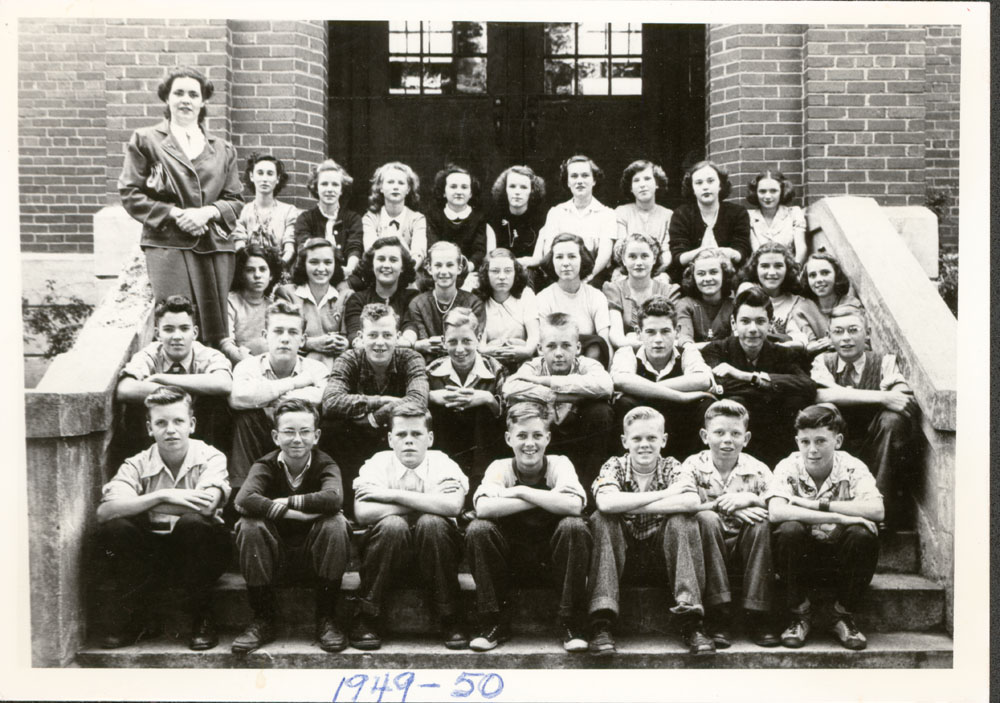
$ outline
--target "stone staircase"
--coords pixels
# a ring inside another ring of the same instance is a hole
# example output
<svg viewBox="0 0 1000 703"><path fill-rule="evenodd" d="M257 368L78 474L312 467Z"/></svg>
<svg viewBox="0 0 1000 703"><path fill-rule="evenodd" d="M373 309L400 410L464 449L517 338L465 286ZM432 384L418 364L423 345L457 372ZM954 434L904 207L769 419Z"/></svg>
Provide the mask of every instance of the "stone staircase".
<svg viewBox="0 0 1000 703"><path fill-rule="evenodd" d="M945 596L943 589L919 575L919 544L915 532L902 532L883 538L879 567L857 621L870 640L864 652L852 652L842 649L817 616L809 643L801 650L756 647L738 632L735 644L714 657L696 658L689 656L671 624L666 589L637 586L623 588L617 634L618 654L604 659L565 653L556 639L553 618L557 600L553 589L533 587L521 589L512 619L513 640L488 653L446 650L435 637L427 599L419 588L402 587L389 596L383 648L375 653L348 649L336 655L320 651L312 638L313 598L311 588L291 585L279 589L280 639L250 655L231 655L229 644L251 617L243 579L238 573L226 573L217 585L215 607L221 645L208 652L192 652L186 648L187 621L180 608L167 608L163 635L119 650L101 650L92 642L79 652L75 663L80 667L207 668L450 669L461 668L779 668L947 668L952 666L952 640L944 630ZM472 612L475 586L469 573L459 574L466 607ZM345 597L358 590L359 580L354 559L342 585Z"/></svg>

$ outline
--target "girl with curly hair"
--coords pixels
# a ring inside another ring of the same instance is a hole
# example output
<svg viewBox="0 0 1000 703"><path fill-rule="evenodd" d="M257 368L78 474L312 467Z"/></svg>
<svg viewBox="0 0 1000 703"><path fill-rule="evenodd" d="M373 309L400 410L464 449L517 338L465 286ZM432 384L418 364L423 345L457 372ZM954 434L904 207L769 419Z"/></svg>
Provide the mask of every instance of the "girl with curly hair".
<svg viewBox="0 0 1000 703"><path fill-rule="evenodd" d="M366 304L382 303L392 308L396 313L398 320L402 320L411 300L417 295L417 291L409 286L416 279L416 270L412 256L397 236L386 236L378 239L365 253L355 272L359 285L357 291L347 299L345 306L345 326L347 337L355 344L360 345L361 313Z"/></svg>
<svg viewBox="0 0 1000 703"><path fill-rule="evenodd" d="M294 227L300 211L294 205L276 200L288 180L288 175L281 160L269 154L254 153L248 158L244 176L255 199L243 206L232 235L236 249L252 244L273 248L281 253L281 258L287 263L293 259L295 246Z"/></svg>
<svg viewBox="0 0 1000 703"><path fill-rule="evenodd" d="M248 244L236 252L236 272L228 298L228 319L230 334L220 342L220 349L234 365L251 355L267 352L267 342L263 335L266 325L266 309L273 301L272 292L281 279L282 265L278 252L275 248L258 244Z"/></svg>
<svg viewBox="0 0 1000 703"><path fill-rule="evenodd" d="M792 252L797 263L801 265L804 261L807 253L806 234L807 224L801 207L790 205L794 195L794 187L781 172L775 169L761 171L748 185L747 202L752 206L748 211L751 229L750 234L751 249L755 250L768 241L782 244Z"/></svg>
<svg viewBox="0 0 1000 703"><path fill-rule="evenodd" d="M313 168L308 183L308 191L317 201L317 205L301 214L295 224L295 244L296 250L311 238L324 238L333 245L336 257L345 276L351 276L363 252L363 234L361 218L357 213L341 206L347 200L354 181L345 168L332 159L325 159Z"/></svg>
<svg viewBox="0 0 1000 703"><path fill-rule="evenodd" d="M731 320L734 313L732 295L735 285L736 274L727 255L716 249L704 249L698 253L686 268L681 283L682 296L676 308L678 318L677 347L684 348L691 343L699 350L713 340L729 337L731 333Z"/></svg>
<svg viewBox="0 0 1000 703"><path fill-rule="evenodd" d="M603 291L608 301L611 325L609 334L612 345L616 348L630 346L636 350L644 344L638 335L638 312L644 302L654 296L662 296L674 302L680 297L680 286L652 277L660 257L660 246L655 240L640 232L635 232L618 241L615 247L615 259L620 262L626 274L624 278L604 283Z"/></svg>
<svg viewBox="0 0 1000 703"><path fill-rule="evenodd" d="M423 264L427 251L427 221L424 215L417 211L419 204L419 178L412 168L402 162L394 161L381 165L372 176L369 197L369 210L362 219L364 251L369 249L379 237L392 235L398 237L408 249L418 269Z"/></svg>

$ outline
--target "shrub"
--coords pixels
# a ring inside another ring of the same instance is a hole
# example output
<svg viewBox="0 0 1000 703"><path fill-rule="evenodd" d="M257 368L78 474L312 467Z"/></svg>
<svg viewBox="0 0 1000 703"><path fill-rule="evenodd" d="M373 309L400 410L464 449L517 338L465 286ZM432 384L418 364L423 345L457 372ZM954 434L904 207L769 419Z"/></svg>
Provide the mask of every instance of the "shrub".
<svg viewBox="0 0 1000 703"><path fill-rule="evenodd" d="M46 280L46 287L48 291L39 305L30 305L27 299L22 296L22 309L23 337L26 343L29 336L42 336L48 340L48 345L42 356L51 358L67 351L71 348L81 327L94 308L75 295L62 299L55 293L55 280Z"/></svg>
<svg viewBox="0 0 1000 703"><path fill-rule="evenodd" d="M939 273L937 284L939 293L954 315L958 318L958 297L959 263L957 247L942 247L939 253Z"/></svg>

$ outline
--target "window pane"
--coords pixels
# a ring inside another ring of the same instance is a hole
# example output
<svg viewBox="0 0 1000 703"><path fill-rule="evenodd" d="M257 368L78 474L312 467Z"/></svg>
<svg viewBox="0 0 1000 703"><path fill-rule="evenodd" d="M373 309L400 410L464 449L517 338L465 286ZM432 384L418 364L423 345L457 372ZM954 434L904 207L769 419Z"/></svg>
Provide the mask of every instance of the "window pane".
<svg viewBox="0 0 1000 703"><path fill-rule="evenodd" d="M641 24L611 24L611 53L616 56L641 56L642 50L642 41Z"/></svg>
<svg viewBox="0 0 1000 703"><path fill-rule="evenodd" d="M576 50L573 23L545 23L545 51L546 55L560 55L573 54Z"/></svg>
<svg viewBox="0 0 1000 703"><path fill-rule="evenodd" d="M574 72L572 59L546 59L544 67L545 73L545 95L574 95Z"/></svg>
<svg viewBox="0 0 1000 703"><path fill-rule="evenodd" d="M457 58L455 62L457 92L463 94L485 94L487 89L487 58Z"/></svg>
<svg viewBox="0 0 1000 703"><path fill-rule="evenodd" d="M485 55L487 51L487 30L485 22L455 22L454 27L455 44L456 46L455 53L462 56L471 55Z"/></svg>
<svg viewBox="0 0 1000 703"><path fill-rule="evenodd" d="M420 62L407 61L404 57L390 57L390 93L397 94L420 94Z"/></svg>
<svg viewBox="0 0 1000 703"><path fill-rule="evenodd" d="M607 24L603 23L583 23L579 25L579 42L578 53L581 55L606 55L608 52L607 39Z"/></svg>
<svg viewBox="0 0 1000 703"><path fill-rule="evenodd" d="M449 94L454 92L454 87L451 75L451 58L431 57L426 59L423 68L423 94Z"/></svg>
<svg viewBox="0 0 1000 703"><path fill-rule="evenodd" d="M612 63L611 95L642 95L641 63L636 61L616 60Z"/></svg>
<svg viewBox="0 0 1000 703"><path fill-rule="evenodd" d="M606 60L600 59L580 59L577 67L578 89L578 94L585 95L607 95L609 90L608 81L608 65Z"/></svg>

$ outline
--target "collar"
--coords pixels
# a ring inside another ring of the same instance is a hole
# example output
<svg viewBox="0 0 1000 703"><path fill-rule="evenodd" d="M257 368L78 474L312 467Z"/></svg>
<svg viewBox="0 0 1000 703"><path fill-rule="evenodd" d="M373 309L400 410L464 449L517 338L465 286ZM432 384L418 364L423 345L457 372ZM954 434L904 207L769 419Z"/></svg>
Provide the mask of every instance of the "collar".
<svg viewBox="0 0 1000 703"><path fill-rule="evenodd" d="M716 467L712 459L710 450L705 449L698 453L698 459L695 463L695 470L705 474L713 474L721 478L721 474ZM745 459L745 455L741 452L736 464L729 475L751 475L755 474L754 469L749 466Z"/></svg>
<svg viewBox="0 0 1000 703"><path fill-rule="evenodd" d="M408 216L409 207L405 206L399 215L395 217L389 216L386 209L384 206L380 209L379 216L379 223L382 228L387 227L391 221L397 221L402 229Z"/></svg>
<svg viewBox="0 0 1000 703"><path fill-rule="evenodd" d="M473 365L464 383L459 380L458 375L454 368L450 357L443 357L437 362L431 364L427 371L428 375L443 378L448 378L461 387L472 387L478 380L487 379L495 379L496 375L488 367L482 355L477 352Z"/></svg>
<svg viewBox="0 0 1000 703"><path fill-rule="evenodd" d="M637 362L642 364L649 372L654 374L658 377L663 374L669 373L680 360L680 354L676 346L673 349L672 355L663 369L658 371L651 365L647 359L645 346L642 346L635 355Z"/></svg>
<svg viewBox="0 0 1000 703"><path fill-rule="evenodd" d="M162 342L159 343L158 355L163 365L164 371L169 370L175 363L179 363L187 373L191 374L195 356L195 347L198 343L196 339L192 344L192 346L185 358L179 362L172 361L167 355L164 349Z"/></svg>
<svg viewBox="0 0 1000 703"><path fill-rule="evenodd" d="M579 216L588 216L602 211L606 208L602 203L595 198L592 198L591 203L585 208L581 210L576 207L572 198L570 200L566 201L559 206L567 212Z"/></svg>
<svg viewBox="0 0 1000 703"><path fill-rule="evenodd" d="M471 206L467 204L461 211L457 212L453 211L446 205L443 209L446 218L452 221L459 220L459 221L467 219L472 214L472 210Z"/></svg>
<svg viewBox="0 0 1000 703"><path fill-rule="evenodd" d="M274 371L271 365L269 351L260 355L260 364L262 373L265 377L269 374L277 379L277 375ZM301 371L303 357L298 355L297 355L294 367L290 375L291 376L297 376Z"/></svg>
<svg viewBox="0 0 1000 703"><path fill-rule="evenodd" d="M297 488L301 483L311 466L312 452L309 453L304 467L297 477L293 477L283 456L283 450L279 450L277 458L277 462L281 468L285 473L289 483L293 488Z"/></svg>
<svg viewBox="0 0 1000 703"><path fill-rule="evenodd" d="M159 451L159 447L155 445L151 449L151 454L150 461L142 473L141 478L145 479L154 477L164 472L171 476L172 474L162 458ZM187 452L174 478L174 485L180 482L183 478L195 465L195 444L198 440L189 439Z"/></svg>
<svg viewBox="0 0 1000 703"><path fill-rule="evenodd" d="M573 364L569 371L564 375L580 374L581 359L578 355L574 360ZM555 376L548 368L544 357L538 357L540 360L540 375L549 376Z"/></svg>
<svg viewBox="0 0 1000 703"><path fill-rule="evenodd" d="M429 463L429 451L421 463L413 469L409 469L401 463L395 453L392 453L392 475L397 483L401 482L408 471L413 471L426 487L428 481Z"/></svg>
<svg viewBox="0 0 1000 703"><path fill-rule="evenodd" d="M862 353L860 357L852 363L855 373L855 378L860 382L865 366L866 354ZM848 362L838 356L837 355L836 373L840 374L846 369Z"/></svg>
<svg viewBox="0 0 1000 703"><path fill-rule="evenodd" d="M829 487L849 479L842 458L843 452L839 450L834 453L833 465L829 474L819 487L816 493L822 493ZM799 480L809 486L815 486L813 479L805 468L801 452L795 452L795 467L797 471Z"/></svg>
<svg viewBox="0 0 1000 703"><path fill-rule="evenodd" d="M317 308L321 308L329 302L335 302L339 299L339 294L335 286L329 285L328 290L321 300L317 302L312 295L311 289L308 284L297 285L294 291L297 296L305 300L311 301Z"/></svg>

